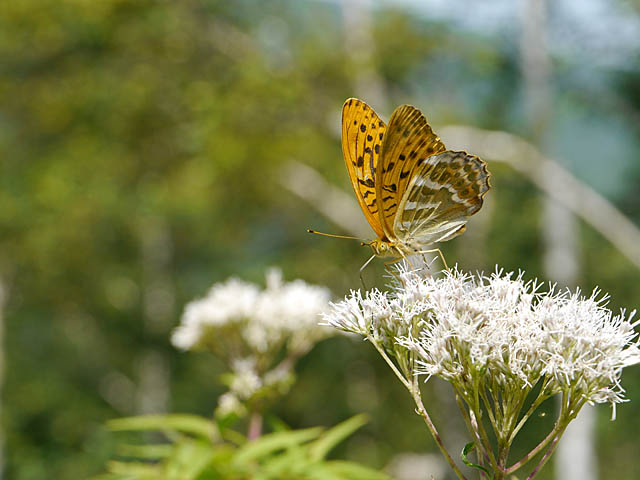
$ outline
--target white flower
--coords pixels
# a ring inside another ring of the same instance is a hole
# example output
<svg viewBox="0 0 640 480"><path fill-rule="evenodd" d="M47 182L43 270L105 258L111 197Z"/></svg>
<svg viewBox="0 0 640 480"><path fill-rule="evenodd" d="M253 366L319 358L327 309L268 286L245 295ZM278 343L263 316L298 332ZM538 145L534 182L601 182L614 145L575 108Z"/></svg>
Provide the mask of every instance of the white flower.
<svg viewBox="0 0 640 480"><path fill-rule="evenodd" d="M375 289L365 293L364 298L360 291L351 291L351 295L340 302L330 304L330 309L322 314L324 323L344 331L374 338L390 348L396 341L396 337L408 334L411 330L412 321L416 314L420 313L416 308L420 304L410 302L403 296L393 296Z"/></svg>
<svg viewBox="0 0 640 480"><path fill-rule="evenodd" d="M244 333L244 337L248 344L258 351L264 352L285 341L289 341L291 348L302 353L307 350L320 339L330 335L331 331L318 325L319 315L327 307L330 297L329 290L323 287L309 285L300 279L289 283L283 283L280 270L272 269L267 273L267 288L260 296L257 302L254 314Z"/></svg>
<svg viewBox="0 0 640 480"><path fill-rule="evenodd" d="M172 344L184 350L207 347L220 356L229 361L256 353L268 354L279 350L285 345L290 352L298 354L305 353L319 340L333 334L332 330L318 325L320 312L328 306L330 294L327 288L307 284L302 279L284 284L280 270L272 269L267 273L267 288L262 291L255 285L233 278L212 287L206 297L187 304L179 326L172 335Z"/></svg>
<svg viewBox="0 0 640 480"><path fill-rule="evenodd" d="M218 398L218 405L216 409L216 415L223 417L231 414L235 414L241 416L246 413L246 409L239 399L234 393L230 392L226 392Z"/></svg>
<svg viewBox="0 0 640 480"><path fill-rule="evenodd" d="M622 401L624 392L619 383L623 367L640 362L640 348L631 315L627 317L624 312L614 316L604 305L605 297L600 297L597 290L588 298L583 298L579 293L549 291L541 294L538 282L525 282L522 274L497 272L489 276L465 274L455 270L437 278L430 276L423 278L404 266L398 272L402 282L395 285L392 293L368 292L364 296L358 291L334 305L324 316L325 321L334 327L380 341L387 350L399 345L415 355L417 367L413 374L435 375L451 382L463 391L468 391L478 382L483 385L487 378L505 391L516 389L530 389L544 378L551 393L564 392L580 401L616 403Z"/></svg>
<svg viewBox="0 0 640 480"><path fill-rule="evenodd" d="M257 371L255 358L249 357L251 358L238 359L234 360L232 366L233 380L230 386L230 391L240 399L247 400L263 386L263 382Z"/></svg>
<svg viewBox="0 0 640 480"><path fill-rule="evenodd" d="M390 292L371 291L364 294L352 291L343 301L332 304L330 310L323 315L326 323L344 331L359 334L373 343L392 370L411 394L430 431L454 470L459 473L452 458L446 450L421 398L418 376L437 376L451 383L473 442L469 443L496 478L505 478L547 449L535 472L546 462L566 428L586 402L612 404L615 418L615 404L626 400L620 382L622 368L640 362L640 345L632 315L615 315L604 306L607 299L596 290L587 298L569 291L558 292L553 286L543 293L538 282L523 281L523 274L497 272L489 276L465 274L455 270L436 278L432 276L423 277L405 264L397 269L397 281ZM551 432L521 460L508 467L509 450L518 432L533 416L535 409L550 397L559 394L562 402Z"/></svg>
<svg viewBox="0 0 640 480"><path fill-rule="evenodd" d="M198 346L206 340L210 332L233 323L245 322L253 314L259 295L259 290L257 286L232 277L224 283L216 284L210 289L206 297L190 302L186 307L179 326L172 335L172 343L177 347L183 350L188 350Z"/></svg>

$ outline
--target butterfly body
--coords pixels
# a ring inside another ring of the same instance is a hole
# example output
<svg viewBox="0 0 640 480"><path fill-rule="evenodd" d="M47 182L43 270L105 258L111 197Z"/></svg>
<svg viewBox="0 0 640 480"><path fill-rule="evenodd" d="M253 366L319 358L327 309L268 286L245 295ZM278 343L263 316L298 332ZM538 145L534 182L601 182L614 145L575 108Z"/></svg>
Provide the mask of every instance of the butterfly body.
<svg viewBox="0 0 640 480"><path fill-rule="evenodd" d="M375 256L401 258L423 252L429 245L450 239L464 232L467 219L481 208L484 194L489 190L489 173L484 162L477 157L464 152L448 150L432 130L423 114L413 106L405 105L396 108L387 126L368 105L360 100L353 98L347 100L343 106L342 129L342 145L345 162L358 201L377 238L367 243Z"/></svg>

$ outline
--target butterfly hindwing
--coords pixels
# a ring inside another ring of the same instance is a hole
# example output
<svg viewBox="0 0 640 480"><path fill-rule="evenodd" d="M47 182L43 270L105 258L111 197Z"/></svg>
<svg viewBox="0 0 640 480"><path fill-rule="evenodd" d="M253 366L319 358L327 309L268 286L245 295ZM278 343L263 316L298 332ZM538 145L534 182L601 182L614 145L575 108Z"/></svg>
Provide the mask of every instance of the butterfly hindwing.
<svg viewBox="0 0 640 480"><path fill-rule="evenodd" d="M369 223L379 238L385 238L385 232L380 223L378 214L379 206L378 197L376 193L376 173L386 127L385 125L372 108L360 100L353 98L347 100L343 106L342 115L342 146L345 163L358 201Z"/></svg>
<svg viewBox="0 0 640 480"><path fill-rule="evenodd" d="M489 176L485 162L478 158L465 152L447 151L430 157L415 170L405 194L400 202L399 211L394 223L394 231L398 239L410 249L416 251L427 245L441 241L448 240L463 232L467 219L481 208L484 194L490 189Z"/></svg>
<svg viewBox="0 0 640 480"><path fill-rule="evenodd" d="M392 235L394 222L398 208L409 183L414 175L414 171L429 157L445 150L445 146L431 128L423 114L413 106L404 105L395 109L389 122L382 146L382 153L378 175L376 182L376 192L381 206L379 215L382 227L388 236Z"/></svg>

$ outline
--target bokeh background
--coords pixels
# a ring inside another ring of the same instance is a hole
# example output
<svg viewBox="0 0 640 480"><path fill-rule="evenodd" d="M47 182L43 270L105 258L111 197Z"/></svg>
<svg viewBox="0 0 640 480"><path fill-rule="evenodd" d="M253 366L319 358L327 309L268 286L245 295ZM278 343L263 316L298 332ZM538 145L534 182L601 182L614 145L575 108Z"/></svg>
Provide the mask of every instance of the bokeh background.
<svg viewBox="0 0 640 480"><path fill-rule="evenodd" d="M223 387L216 380L223 366L208 354L178 353L168 341L186 302L204 294L211 284L233 275L263 284L265 268L280 265L286 277L329 286L337 299L359 285L358 270L370 253L355 242L307 235L306 227L334 233L372 235L354 199L340 152L340 109L346 97L362 97L386 119L397 104L410 103L421 109L447 145L481 155L490 164L493 188L465 235L442 246L448 260L464 269L492 271L496 265L590 291L597 285L610 294L613 310L640 305L640 21L638 0L476 1L160 0L20 0L0 4L0 317L2 321L2 470L8 479L81 478L98 473L113 451L113 439L102 426L107 419L146 412L191 412L209 416ZM334 424L362 411L371 415L371 423L346 443L338 454L382 469L401 454L434 452L435 445L413 411L411 400L369 344L336 337L317 346L298 366L299 381L275 412L294 428ZM640 368L629 368L622 379L631 402L620 406L614 423L607 405L593 408L593 461L602 479L639 479ZM459 434L446 387L434 381L424 387L434 418L454 442ZM550 425L555 407L550 403L547 416L526 431L522 452ZM384 287L383 266L378 260L365 272L369 284ZM540 478L554 478L553 467Z"/></svg>

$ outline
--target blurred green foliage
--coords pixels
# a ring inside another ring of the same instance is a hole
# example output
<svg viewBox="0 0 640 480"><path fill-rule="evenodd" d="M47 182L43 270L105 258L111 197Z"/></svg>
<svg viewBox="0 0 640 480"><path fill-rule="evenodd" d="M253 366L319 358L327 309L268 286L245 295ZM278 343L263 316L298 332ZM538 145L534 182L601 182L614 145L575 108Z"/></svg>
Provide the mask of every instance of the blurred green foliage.
<svg viewBox="0 0 640 480"><path fill-rule="evenodd" d="M169 397L164 406L171 411L210 415L221 387L214 381L221 368L210 356L176 353L167 339L186 302L204 293L210 284L232 275L259 281L266 266L281 265L287 277L329 285L337 296L359 286L357 271L368 255L354 242L308 237L305 227L334 232L337 228L281 186L282 166L292 158L316 168L333 184L350 191L339 145L339 110L345 98L352 96L355 75L351 52L345 51L341 4L328 2L281 0L272 1L24 0L1 3L0 14L0 278L6 291L5 325L6 374L2 403L8 479L79 478L98 473L112 451L112 440L100 426L105 420L144 411L144 373L150 364L166 365ZM428 115L435 129L447 123L462 123L527 135L517 49L500 38L470 33L403 8L380 7L373 12L374 65L386 93L388 105L372 105L383 114L399 103L414 103ZM358 412L367 412L373 421L346 443L345 456L378 468L400 451L426 452L435 448L415 414L409 398L369 346L341 338L324 342L300 362L298 384L275 412L295 428L332 425ZM608 163L583 153L591 134L612 123L611 143L628 145L621 157L635 160L640 155L638 57L623 71L611 70L594 76L597 86L573 73L580 60L557 59L553 87L557 105L549 146L582 178L618 175L606 194L639 223L640 171L637 163ZM488 158L493 175L488 235L481 244L464 236L444 246L446 256L466 268L493 269L495 264L543 277L540 194L526 179ZM622 378L632 402L619 408L617 422L609 422L607 408L599 407L598 452L601 469L612 480L633 478L639 426L640 373L636 368ZM581 226L581 286L590 291L596 284L612 294L612 307L636 307L640 294L637 269L588 226ZM436 424L450 418L438 382L429 384ZM368 273L384 285L379 261Z"/></svg>
<svg viewBox="0 0 640 480"><path fill-rule="evenodd" d="M365 416L359 415L345 421L326 431L321 427L298 430L290 430L281 425L275 432L266 434L251 441L224 426L224 422L215 423L211 420L191 415L154 415L119 419L109 422L111 430L118 431L141 432L162 431L171 442L139 444L120 444L117 450L122 459L111 461L108 466L109 473L97 476L94 480L213 480L232 479L279 480L283 479L334 480L390 480L386 474L354 463L341 460L326 460L327 454L346 438L367 422Z"/></svg>

